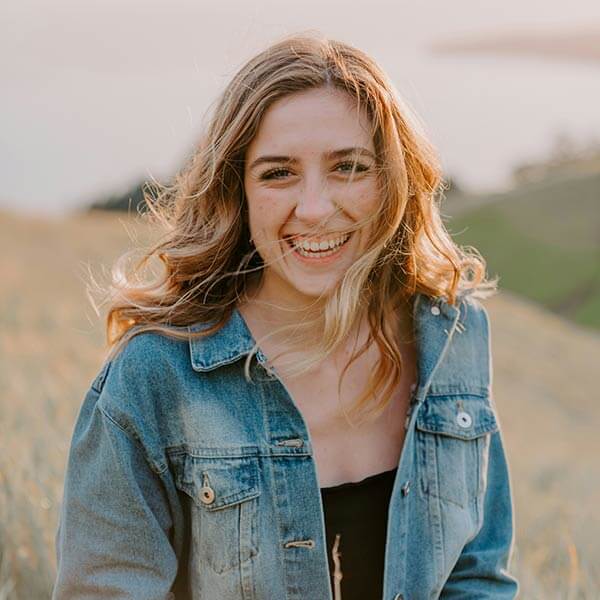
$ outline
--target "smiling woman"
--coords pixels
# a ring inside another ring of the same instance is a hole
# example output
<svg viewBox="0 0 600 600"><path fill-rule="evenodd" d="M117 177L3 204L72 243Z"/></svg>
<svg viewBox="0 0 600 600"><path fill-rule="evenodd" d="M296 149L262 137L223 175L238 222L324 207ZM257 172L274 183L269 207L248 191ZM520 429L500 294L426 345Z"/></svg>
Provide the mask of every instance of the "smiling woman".
<svg viewBox="0 0 600 600"><path fill-rule="evenodd" d="M475 250L457 247L444 228L437 203L442 179L436 153L391 83L373 60L353 46L311 34L286 38L248 61L228 85L192 160L157 200L147 199L152 214L166 235L130 273L117 263L109 293L107 330L110 352L84 399L73 433L56 542L58 571L53 597L252 600L274 599L413 600L443 597L513 599L519 586L508 570L513 538L511 490L499 422L492 399L489 317L479 300L494 292L496 282L485 280L485 263ZM144 271L151 257L162 261L162 273Z"/></svg>
<svg viewBox="0 0 600 600"><path fill-rule="evenodd" d="M283 296L299 310L316 298L328 296L347 270L367 248L371 233L370 220L383 208L379 191L375 151L369 118L364 108L360 113L347 93L323 86L282 98L269 107L264 116L258 133L247 149L244 184L249 216L249 229L257 251L271 267L265 271L260 292L253 298L274 303Z"/></svg>

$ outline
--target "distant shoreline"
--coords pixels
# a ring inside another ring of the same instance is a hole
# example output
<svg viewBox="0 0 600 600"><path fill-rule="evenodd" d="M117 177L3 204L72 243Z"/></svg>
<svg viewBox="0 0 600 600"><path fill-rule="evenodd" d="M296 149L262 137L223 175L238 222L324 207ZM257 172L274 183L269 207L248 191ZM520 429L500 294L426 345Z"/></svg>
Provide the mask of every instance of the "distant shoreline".
<svg viewBox="0 0 600 600"><path fill-rule="evenodd" d="M552 31L526 30L519 31L480 33L473 35L466 35L458 39L448 39L430 45L431 52L437 55L444 54L483 54L525 56L600 64L600 23L597 27L565 31L561 30Z"/></svg>

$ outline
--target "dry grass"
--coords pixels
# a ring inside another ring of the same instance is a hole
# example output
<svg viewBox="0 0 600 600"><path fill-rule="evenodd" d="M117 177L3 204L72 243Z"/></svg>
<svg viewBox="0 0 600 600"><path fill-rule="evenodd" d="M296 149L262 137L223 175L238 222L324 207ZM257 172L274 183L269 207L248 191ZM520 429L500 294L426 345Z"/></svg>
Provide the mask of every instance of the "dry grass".
<svg viewBox="0 0 600 600"><path fill-rule="evenodd" d="M62 492L64 468L74 421L86 389L101 364L104 351L102 327L86 298L83 282L88 262L96 275L130 244L124 225L143 235L145 228L126 217L110 215L81 216L53 222L0 214L0 260L2 279L0 301L0 600L48 598L55 571L54 538ZM488 303L493 329L495 394L511 464L516 507L517 538L514 568L521 580L522 599L600 598L600 547L597 508L600 498L600 470L598 463L600 412L596 382L600 344L600 336L587 333L537 307L504 293Z"/></svg>
<svg viewBox="0 0 600 600"><path fill-rule="evenodd" d="M600 468L598 464L600 413L596 381L600 352L600 336L581 329L531 303L504 293L488 302L493 329L494 389L511 466L516 509L517 540L515 562L521 580L524 598L594 598L600 597L600 544L597 536L600 520L597 509L600 499Z"/></svg>
<svg viewBox="0 0 600 600"><path fill-rule="evenodd" d="M96 275L100 275L100 263L108 264L129 245L128 233L114 215L98 215L53 222L0 215L0 260L2 279L0 298L0 571L0 600L11 598L33 600L48 598L55 571L54 540L58 507L61 499L63 473L73 425L83 394L103 359L103 334L102 327L86 297L84 284L88 261ZM131 220L126 218L122 221L131 227Z"/></svg>

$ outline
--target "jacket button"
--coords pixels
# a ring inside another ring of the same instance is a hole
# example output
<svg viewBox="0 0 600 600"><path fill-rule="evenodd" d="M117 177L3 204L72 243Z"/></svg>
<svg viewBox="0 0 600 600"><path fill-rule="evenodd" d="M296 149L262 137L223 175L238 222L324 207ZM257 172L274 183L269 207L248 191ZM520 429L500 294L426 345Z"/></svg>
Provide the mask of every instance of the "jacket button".
<svg viewBox="0 0 600 600"><path fill-rule="evenodd" d="M394 600L404 600L404 596L401 594L399 593L394 596Z"/></svg>
<svg viewBox="0 0 600 600"><path fill-rule="evenodd" d="M470 414L466 412L462 411L458 413L456 417L456 421L459 426L463 428L469 428L472 424L472 418Z"/></svg>
<svg viewBox="0 0 600 600"><path fill-rule="evenodd" d="M410 488L410 481L408 480L402 485L401 490L401 492L402 496L407 496L409 492Z"/></svg>
<svg viewBox="0 0 600 600"><path fill-rule="evenodd" d="M436 316L440 314L440 309L439 307L434 305L434 306L431 307L431 313Z"/></svg>
<svg viewBox="0 0 600 600"><path fill-rule="evenodd" d="M214 502L215 496L214 490L209 486L203 486L200 491L200 498L201 502L208 505Z"/></svg>

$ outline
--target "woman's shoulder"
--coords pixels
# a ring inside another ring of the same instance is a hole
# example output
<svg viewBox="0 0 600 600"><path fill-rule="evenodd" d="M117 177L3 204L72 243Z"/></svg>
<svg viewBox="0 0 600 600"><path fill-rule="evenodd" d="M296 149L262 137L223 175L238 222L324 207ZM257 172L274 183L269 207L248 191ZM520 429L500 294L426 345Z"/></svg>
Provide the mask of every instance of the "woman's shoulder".
<svg viewBox="0 0 600 600"><path fill-rule="evenodd" d="M155 330L149 331L134 327L127 335L127 339L121 342L110 350L103 360L102 366L91 385L101 392L108 382L117 380L123 385L137 385L155 381L162 370L177 364L184 358L187 347L187 340L177 340Z"/></svg>
<svg viewBox="0 0 600 600"><path fill-rule="evenodd" d="M161 325L154 328L144 325L138 325L132 327L127 333L126 341L120 347L120 351L110 358L112 362L122 361L124 364L129 363L145 364L151 367L169 357L176 358L181 355L188 348L188 327L178 327L166 325Z"/></svg>
<svg viewBox="0 0 600 600"><path fill-rule="evenodd" d="M175 392L182 378L189 377L190 369L189 341L182 339L175 339L157 331L138 330L133 331L117 352L106 357L91 384L90 389L97 394L98 407L124 428L141 429L151 419L160 418L161 413L168 411L177 398Z"/></svg>

